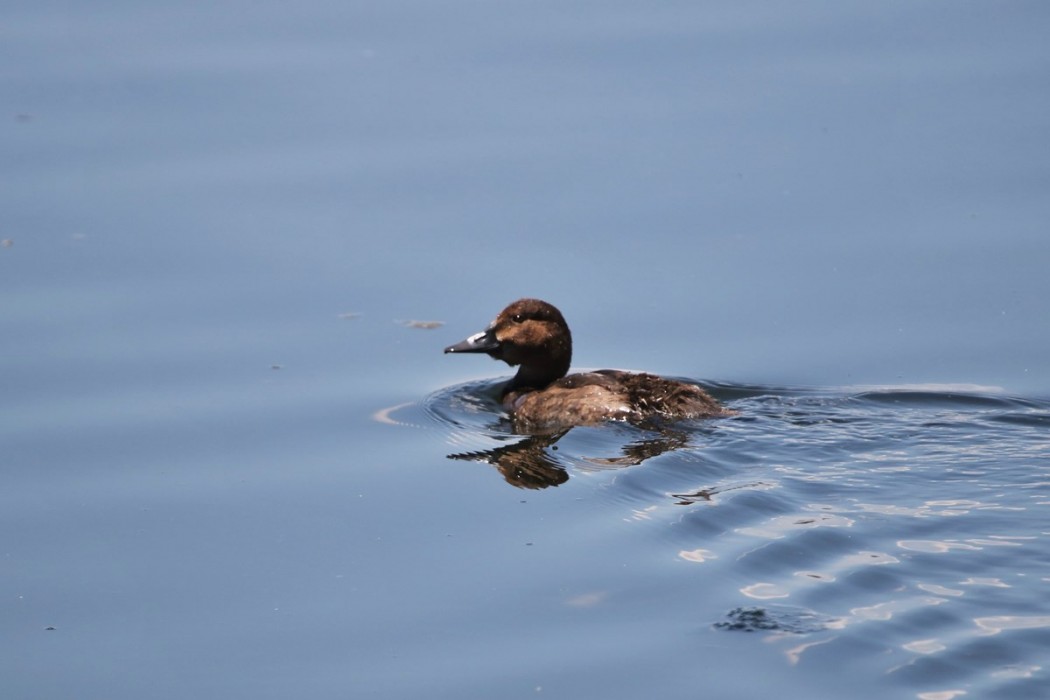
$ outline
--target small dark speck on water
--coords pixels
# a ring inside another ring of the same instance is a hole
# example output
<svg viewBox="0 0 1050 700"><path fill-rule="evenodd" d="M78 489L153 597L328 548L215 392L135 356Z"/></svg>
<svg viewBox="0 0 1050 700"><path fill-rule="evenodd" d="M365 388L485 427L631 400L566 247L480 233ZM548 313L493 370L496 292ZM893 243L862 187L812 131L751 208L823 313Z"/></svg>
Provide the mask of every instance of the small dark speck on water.
<svg viewBox="0 0 1050 700"><path fill-rule="evenodd" d="M53 626L49 626L45 628L45 631L54 631L57 629Z"/></svg>
<svg viewBox="0 0 1050 700"><path fill-rule="evenodd" d="M283 366L279 364L275 364L271 365L271 370L278 370L283 369Z"/></svg>
<svg viewBox="0 0 1050 700"><path fill-rule="evenodd" d="M407 321L398 321L396 322L408 328L425 329L427 330L439 328L443 326L445 322L439 321L431 321L409 320Z"/></svg>

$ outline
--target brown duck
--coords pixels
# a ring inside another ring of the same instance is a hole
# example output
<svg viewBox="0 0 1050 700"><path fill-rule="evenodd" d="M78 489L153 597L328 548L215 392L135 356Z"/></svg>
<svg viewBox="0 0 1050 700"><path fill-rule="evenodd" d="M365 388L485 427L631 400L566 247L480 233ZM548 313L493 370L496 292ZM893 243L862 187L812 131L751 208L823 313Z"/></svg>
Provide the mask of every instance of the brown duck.
<svg viewBox="0 0 1050 700"><path fill-rule="evenodd" d="M511 415L516 429L526 432L560 429L577 425L593 425L609 419L641 423L657 420L690 419L733 415L698 386L645 373L634 373L618 370L604 370L568 375L572 352L571 332L560 311L550 303L525 297L508 305L485 330L445 349L444 353L485 353L520 369L502 389L502 405Z"/></svg>

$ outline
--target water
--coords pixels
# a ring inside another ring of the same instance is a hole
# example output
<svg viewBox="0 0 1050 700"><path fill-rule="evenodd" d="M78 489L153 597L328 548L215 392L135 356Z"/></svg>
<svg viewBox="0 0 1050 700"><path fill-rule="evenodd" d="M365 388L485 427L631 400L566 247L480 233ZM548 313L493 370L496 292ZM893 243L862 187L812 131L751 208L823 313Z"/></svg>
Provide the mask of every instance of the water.
<svg viewBox="0 0 1050 700"><path fill-rule="evenodd" d="M668 3L655 8L627 3L227 3L215 8L118 2L10 5L0 48L0 475L0 684L6 697L505 697L760 697L772 686L795 695L867 697L1044 697L1047 684L1050 431L1048 172L1047 11L1041 4L895 3L853 8L833 3ZM556 302L574 329L576 366L637 368L701 381L740 415L654 433L623 425L575 429L551 443L511 436L482 391L507 369L480 357L443 357L441 348L481 328L505 303L525 294Z"/></svg>
<svg viewBox="0 0 1050 700"><path fill-rule="evenodd" d="M674 636L672 621L686 622L702 646L718 646L726 630L761 631L789 665L804 671L838 668L850 677L883 677L882 690L1036 696L1044 691L1041 652L1050 636L1050 607L1043 600L1050 557L1039 528L1047 522L1050 402L932 387L852 391L820 391L733 385L710 387L740 414L658 434L624 426L577 429L535 452L528 447L508 458L508 433L499 429L498 414L486 416L496 427L477 427L485 413L461 407L463 395L477 394L477 387L458 387L431 397L429 414L459 448L464 436L486 435L497 447L472 453L475 460L493 462L511 484L536 489L536 479L521 482L520 472L534 475L554 465L584 484L564 483L581 500L598 501L598 542L569 545L589 568L628 541L660 576L629 597L664 599L661 637ZM624 576L587 572L582 599L616 617L621 612L612 591ZM647 458L642 467L632 466L640 452Z"/></svg>

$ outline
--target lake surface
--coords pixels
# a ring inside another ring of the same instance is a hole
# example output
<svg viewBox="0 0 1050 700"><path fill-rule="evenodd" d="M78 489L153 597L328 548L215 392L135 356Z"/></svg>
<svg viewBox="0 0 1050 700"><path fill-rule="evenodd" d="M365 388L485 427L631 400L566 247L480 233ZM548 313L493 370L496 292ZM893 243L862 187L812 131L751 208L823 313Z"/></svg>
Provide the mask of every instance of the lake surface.
<svg viewBox="0 0 1050 700"><path fill-rule="evenodd" d="M405 3L226 3L215 9L169 4L43 2L6 7L0 51L0 479L0 687L5 698L578 697L756 698L769 694L865 698L1045 697L1050 683L1050 235L1049 8L1039 3L795 3ZM513 435L488 394L509 369L480 356L443 356L440 349L482 328L507 302L526 295L557 303L574 329L576 367L639 368L701 382L738 415L648 431L620 424L574 429L555 440Z"/></svg>

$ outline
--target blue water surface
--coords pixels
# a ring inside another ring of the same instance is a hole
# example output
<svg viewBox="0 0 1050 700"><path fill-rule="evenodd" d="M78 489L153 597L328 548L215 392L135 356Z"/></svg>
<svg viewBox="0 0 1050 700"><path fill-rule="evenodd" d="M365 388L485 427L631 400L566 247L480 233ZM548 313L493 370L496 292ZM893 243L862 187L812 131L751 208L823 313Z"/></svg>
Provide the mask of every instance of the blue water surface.
<svg viewBox="0 0 1050 700"><path fill-rule="evenodd" d="M1050 518L1050 274L1050 165L1049 10L1042 3L840 3L332 2L132 3L39 2L5 7L0 57L0 620L0 688L5 698L685 697L751 698L769 695L869 698L1044 697L1050 681ZM482 328L507 302L526 295L557 303L573 328L576 366L636 368L700 381L739 414L652 431L621 424L575 429L553 440L514 435L489 395L508 368L481 357L442 357L441 348Z"/></svg>

